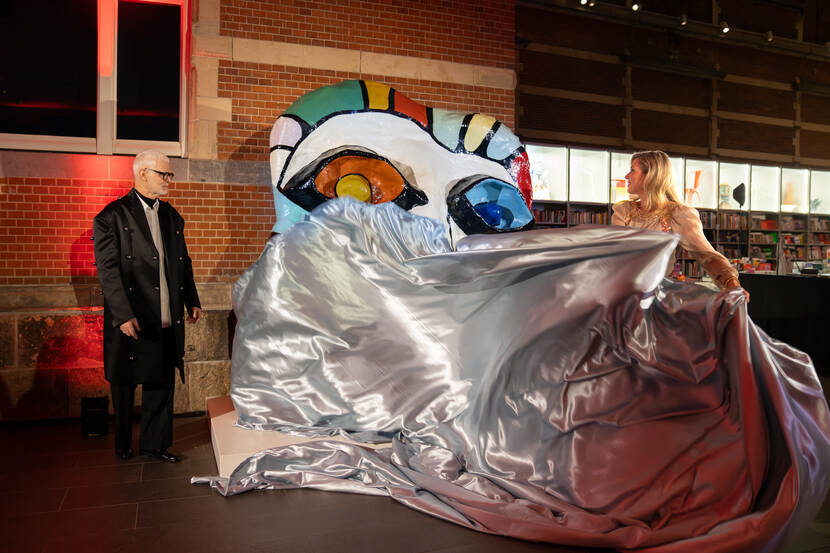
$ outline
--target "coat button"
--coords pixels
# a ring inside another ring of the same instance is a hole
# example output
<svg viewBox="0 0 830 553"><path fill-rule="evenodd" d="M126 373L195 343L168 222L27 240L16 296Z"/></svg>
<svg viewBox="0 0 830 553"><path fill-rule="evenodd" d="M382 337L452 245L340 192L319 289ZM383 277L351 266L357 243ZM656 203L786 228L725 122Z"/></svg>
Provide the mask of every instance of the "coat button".
<svg viewBox="0 0 830 553"><path fill-rule="evenodd" d="M129 229L129 227L125 226L123 228L124 231L128 231Z"/></svg>
<svg viewBox="0 0 830 553"><path fill-rule="evenodd" d="M97 262L92 262L93 267L94 266L97 266Z"/></svg>
<svg viewBox="0 0 830 553"><path fill-rule="evenodd" d="M179 235L180 233L180 231L178 230L176 230L176 234Z"/></svg>
<svg viewBox="0 0 830 553"><path fill-rule="evenodd" d="M155 261L159 260L158 259L158 256L154 256L151 258Z"/></svg>
<svg viewBox="0 0 830 553"><path fill-rule="evenodd" d="M161 290L160 289L159 286L154 286L154 290L157 291Z"/></svg>
<svg viewBox="0 0 830 553"><path fill-rule="evenodd" d="M135 357L134 359L134 356L130 355L129 358L130 361L134 361Z"/></svg>
<svg viewBox="0 0 830 553"><path fill-rule="evenodd" d="M133 287L128 287L128 291L131 292L133 291Z"/></svg>
<svg viewBox="0 0 830 553"><path fill-rule="evenodd" d="M130 255L126 255L126 259L129 260L133 259L132 258L132 256Z"/></svg>
<svg viewBox="0 0 830 553"><path fill-rule="evenodd" d="M181 291L183 291L183 286L180 286L179 289Z"/></svg>
<svg viewBox="0 0 830 553"><path fill-rule="evenodd" d="M183 259L182 255L181 257L180 255L178 258L179 261L182 261Z"/></svg>
<svg viewBox="0 0 830 553"><path fill-rule="evenodd" d="M181 324L182 320L181 322L181 319L180 319L176 321L176 324Z"/></svg>

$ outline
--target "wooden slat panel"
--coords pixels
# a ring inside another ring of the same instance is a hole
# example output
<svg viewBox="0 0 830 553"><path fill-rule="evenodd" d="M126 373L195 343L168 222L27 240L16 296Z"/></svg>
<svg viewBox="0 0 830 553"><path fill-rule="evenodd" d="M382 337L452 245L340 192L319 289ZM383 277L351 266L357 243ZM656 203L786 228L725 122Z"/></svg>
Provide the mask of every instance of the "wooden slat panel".
<svg viewBox="0 0 830 553"><path fill-rule="evenodd" d="M632 113L632 136L636 140L706 147L709 142L709 122L708 118L677 114L634 109Z"/></svg>
<svg viewBox="0 0 830 553"><path fill-rule="evenodd" d="M718 103L718 110L730 111L789 119L793 119L795 115L794 103L796 94L790 92L726 82L720 82L719 87L720 97Z"/></svg>
<svg viewBox="0 0 830 553"><path fill-rule="evenodd" d="M720 133L717 147L730 149L772 153L786 155L794 155L794 129L790 128L743 121L720 119L719 124Z"/></svg>
<svg viewBox="0 0 830 553"><path fill-rule="evenodd" d="M619 106L540 96L523 93L518 93L519 128L546 130L622 138L624 133L622 122L625 110Z"/></svg>
<svg viewBox="0 0 830 553"><path fill-rule="evenodd" d="M814 123L830 124L830 97L810 95L805 93L801 96L802 108L802 121ZM824 154L830 158L830 150Z"/></svg>
<svg viewBox="0 0 830 553"><path fill-rule="evenodd" d="M821 158L826 159L830 158L830 133L802 130L800 134L800 155L804 157L813 158Z"/></svg>
<svg viewBox="0 0 830 553"><path fill-rule="evenodd" d="M721 11L720 17L726 20L735 28L749 30L764 33L770 30L777 36L793 39L797 39L797 32L796 27L800 17L798 10L791 8L741 0L718 0L718 5Z"/></svg>
<svg viewBox="0 0 830 553"><path fill-rule="evenodd" d="M631 32L628 26L590 19L574 14L556 13L548 10L532 8L520 5L516 7L516 30L520 37L529 41L572 48L613 55L619 55L622 50L620 43L621 37Z"/></svg>
<svg viewBox="0 0 830 553"><path fill-rule="evenodd" d="M709 80L665 73L657 71L635 68L632 71L632 92L634 100L640 100L692 107L709 108L711 101L711 85Z"/></svg>
<svg viewBox="0 0 830 553"><path fill-rule="evenodd" d="M620 64L612 64L523 50L519 50L519 64L518 81L523 85L527 85L572 90L600 94L619 96L624 95L624 66Z"/></svg>

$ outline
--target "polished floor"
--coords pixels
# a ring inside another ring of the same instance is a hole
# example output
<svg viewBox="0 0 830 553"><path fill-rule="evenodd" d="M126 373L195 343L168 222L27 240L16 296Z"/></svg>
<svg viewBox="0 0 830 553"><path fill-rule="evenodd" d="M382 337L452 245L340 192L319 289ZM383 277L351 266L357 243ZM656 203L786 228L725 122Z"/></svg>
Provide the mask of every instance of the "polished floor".
<svg viewBox="0 0 830 553"><path fill-rule="evenodd" d="M603 550L544 545L482 534L424 515L387 498L308 490L262 491L226 498L206 486L190 485L190 476L217 474L206 417L176 418L175 443L171 450L184 456L182 463L172 465L140 457L121 462L113 454L112 437L82 438L79 422L0 424L0 551L11 553L83 552L164 553L319 553L326 552L383 553L598 552ZM830 502L790 553L830 552Z"/></svg>

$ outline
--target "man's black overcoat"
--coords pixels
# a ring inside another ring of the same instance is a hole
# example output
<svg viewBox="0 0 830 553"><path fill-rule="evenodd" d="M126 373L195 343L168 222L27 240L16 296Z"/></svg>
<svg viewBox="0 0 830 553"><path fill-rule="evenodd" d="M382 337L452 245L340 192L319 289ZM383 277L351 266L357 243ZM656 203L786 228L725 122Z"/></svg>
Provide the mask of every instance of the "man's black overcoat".
<svg viewBox="0 0 830 553"><path fill-rule="evenodd" d="M141 200L134 189L126 195L108 204L94 219L93 228L94 249L98 275L104 295L104 363L106 379L112 383L125 384L164 383L173 376L164 365L162 344L160 336L161 324L159 278L159 254L154 245ZM171 317L176 339L176 364L183 380L184 330L184 308L201 307L193 277L191 260L188 254L184 236L184 219L168 203L159 201L158 213L160 230L165 251L164 256L171 311ZM141 329L137 340L123 334L119 326L134 316L137 320Z"/></svg>

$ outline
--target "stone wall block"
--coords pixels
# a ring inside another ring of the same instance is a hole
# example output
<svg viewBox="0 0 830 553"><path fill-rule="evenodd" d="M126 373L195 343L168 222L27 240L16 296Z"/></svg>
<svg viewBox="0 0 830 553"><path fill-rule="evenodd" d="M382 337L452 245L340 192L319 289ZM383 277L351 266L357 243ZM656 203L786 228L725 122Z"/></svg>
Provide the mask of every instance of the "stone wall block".
<svg viewBox="0 0 830 553"><path fill-rule="evenodd" d="M210 397L228 395L230 383L230 360L212 361L187 363L186 369L190 392L190 406L192 411L205 411L205 400Z"/></svg>
<svg viewBox="0 0 830 553"><path fill-rule="evenodd" d="M100 315L80 314L78 315L35 315L21 317L18 321L18 363L21 368L67 368L100 366L103 362L103 354L102 331L103 319Z"/></svg>
<svg viewBox="0 0 830 553"><path fill-rule="evenodd" d="M191 408L190 401L190 380L187 365L185 366L185 381L183 384L182 382L177 369L176 368L174 398L174 413L188 413L199 410L203 410L203 408L199 409Z"/></svg>
<svg viewBox="0 0 830 553"><path fill-rule="evenodd" d="M4 371L0 375L0 420L30 420L64 418L68 416L68 400L67 369L45 369L41 368Z"/></svg>
<svg viewBox="0 0 830 553"><path fill-rule="evenodd" d="M192 325L188 324L186 328L185 358L186 362L199 361L225 360L229 357L228 334L229 336L228 322L229 310L209 310L203 312L203 318L198 324Z"/></svg>
<svg viewBox="0 0 830 553"><path fill-rule="evenodd" d="M16 366L16 318L13 316L0 316L0 369L7 368L11 368Z"/></svg>
<svg viewBox="0 0 830 553"><path fill-rule="evenodd" d="M110 396L110 386L104 376L104 372L103 367L92 368L87 367L68 369L67 374L68 396L68 417L81 417L81 398L86 397L95 397ZM111 397L109 399L109 410L112 414L112 402Z"/></svg>

